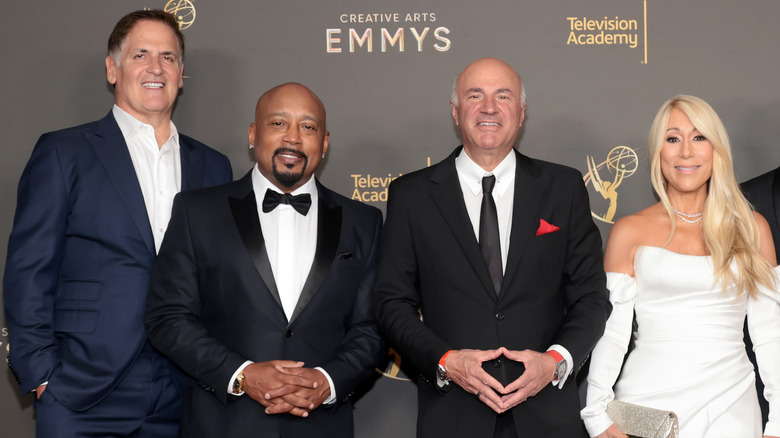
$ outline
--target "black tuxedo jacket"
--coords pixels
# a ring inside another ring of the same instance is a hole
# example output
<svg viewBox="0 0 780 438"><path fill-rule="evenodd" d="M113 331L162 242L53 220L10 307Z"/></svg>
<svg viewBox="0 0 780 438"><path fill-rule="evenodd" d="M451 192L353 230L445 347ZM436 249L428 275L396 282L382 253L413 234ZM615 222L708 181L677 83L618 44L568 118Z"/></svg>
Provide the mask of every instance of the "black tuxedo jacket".
<svg viewBox="0 0 780 438"><path fill-rule="evenodd" d="M371 312L382 217L378 209L345 198L317 184L319 201L318 234L315 259L290 322L282 308L263 240L250 173L238 181L210 189L180 194L174 202L171 223L153 270L145 321L151 343L199 383L186 389L180 435L188 437L349 437L353 435L351 392L372 373L382 356L384 348ZM338 399L334 405L322 405L305 419L287 415L265 415L263 406L246 396L234 397L226 392L234 372L247 360L258 362L278 359L303 361L307 367L320 366L328 372L334 383Z"/></svg>
<svg viewBox="0 0 780 438"><path fill-rule="evenodd" d="M756 211L760 213L769 223L775 247L776 257L780 261L780 166L776 169L756 177L742 184L742 188L747 198L753 205ZM763 425L768 421L769 404L763 394L764 386L759 374L756 372L756 384L759 402L762 413ZM752 344L747 327L744 328L745 340L748 356L756 369L758 369Z"/></svg>
<svg viewBox="0 0 780 438"><path fill-rule="evenodd" d="M155 244L143 196L125 140L113 114L109 113L99 121L42 135L36 146L20 180L14 227L10 237L4 278L5 308L11 341L10 361L19 380L22 393L27 393L48 380L47 392L72 411L86 411L105 398L134 364L146 341L143 320L145 298L155 254ZM190 190L227 183L233 179L230 164L226 156L180 133L181 190Z"/></svg>
<svg viewBox="0 0 780 438"><path fill-rule="evenodd" d="M603 270L601 237L591 218L588 199L581 175L573 169L529 158L517 152L517 164L510 245L501 294L497 297L465 207L455 164L459 148L441 163L399 178L391 183L380 270L376 286L380 326L392 347L419 370L424 381L418 384L418 437L492 437L497 415L480 401L457 386L446 392L435 389L435 370L440 357L450 349L491 349L503 346L516 350L530 349L543 352L552 344L561 344L572 354L576 373L602 334L611 309ZM511 411L520 437L574 437L586 435L579 416L579 397L572 376L562 390L549 386ZM483 365L486 371L505 385L519 377L523 369L520 364L503 358ZM541 219L561 229L537 237Z"/></svg>

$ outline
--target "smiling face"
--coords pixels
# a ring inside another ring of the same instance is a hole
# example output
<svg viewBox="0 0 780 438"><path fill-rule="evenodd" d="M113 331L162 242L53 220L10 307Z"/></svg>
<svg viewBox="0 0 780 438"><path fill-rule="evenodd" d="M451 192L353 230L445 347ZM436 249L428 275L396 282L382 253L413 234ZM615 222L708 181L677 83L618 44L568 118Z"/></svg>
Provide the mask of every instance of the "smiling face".
<svg viewBox="0 0 780 438"><path fill-rule="evenodd" d="M714 150L712 144L693 124L684 112L675 108L670 114L666 132L660 154L661 171L667 183L667 193L671 196L675 194L702 191L706 194L707 184L712 175Z"/></svg>
<svg viewBox="0 0 780 438"><path fill-rule="evenodd" d="M502 61L491 58L485 58L472 63L459 75L456 86L457 105L451 101L452 115L461 132L465 151L473 158L485 155L498 156L505 156L512 148L524 119L526 104L521 101L522 88L520 78L512 68Z"/></svg>
<svg viewBox="0 0 780 438"><path fill-rule="evenodd" d="M328 148L329 134L326 128L326 119L324 106L314 93L301 84L289 83L274 88L265 93L257 102L255 120L249 127L249 141L254 147L255 157L259 171L278 188L288 194L307 182L314 173Z"/></svg>
<svg viewBox="0 0 780 438"><path fill-rule="evenodd" d="M170 120L171 115L179 90L183 85L180 47L174 32L165 24L157 21L143 20L136 23L124 40L118 62L111 56L106 57L107 80L115 86L115 101L118 106L142 122L156 126L162 121Z"/></svg>

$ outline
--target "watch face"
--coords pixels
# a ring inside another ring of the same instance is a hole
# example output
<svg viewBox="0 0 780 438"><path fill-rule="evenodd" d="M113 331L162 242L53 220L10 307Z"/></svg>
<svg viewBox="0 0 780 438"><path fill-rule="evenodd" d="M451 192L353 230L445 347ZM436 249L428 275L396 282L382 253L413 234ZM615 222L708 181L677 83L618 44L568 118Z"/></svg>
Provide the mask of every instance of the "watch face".
<svg viewBox="0 0 780 438"><path fill-rule="evenodd" d="M448 375L445 368L438 364L436 373L438 378L442 380L449 380Z"/></svg>

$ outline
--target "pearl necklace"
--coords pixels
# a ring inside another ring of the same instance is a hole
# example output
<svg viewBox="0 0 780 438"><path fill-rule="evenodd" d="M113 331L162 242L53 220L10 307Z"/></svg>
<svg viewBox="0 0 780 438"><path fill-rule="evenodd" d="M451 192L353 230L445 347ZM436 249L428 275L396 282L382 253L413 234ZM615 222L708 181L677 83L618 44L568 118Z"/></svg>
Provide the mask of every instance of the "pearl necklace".
<svg viewBox="0 0 780 438"><path fill-rule="evenodd" d="M672 206L671 208L674 213L684 222L690 224L700 224L703 220L703 212L692 214L687 214L682 212L678 210Z"/></svg>

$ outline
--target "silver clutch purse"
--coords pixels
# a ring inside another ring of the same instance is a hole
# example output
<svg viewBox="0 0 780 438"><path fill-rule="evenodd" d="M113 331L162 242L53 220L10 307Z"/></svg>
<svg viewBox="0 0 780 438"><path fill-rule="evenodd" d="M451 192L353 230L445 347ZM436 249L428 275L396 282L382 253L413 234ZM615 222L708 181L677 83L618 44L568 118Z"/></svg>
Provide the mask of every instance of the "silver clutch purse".
<svg viewBox="0 0 780 438"><path fill-rule="evenodd" d="M614 400L607 405L607 414L621 432L626 434L630 437L643 438L678 438L678 420L677 416L674 412L661 410L633 404L623 402Z"/></svg>

